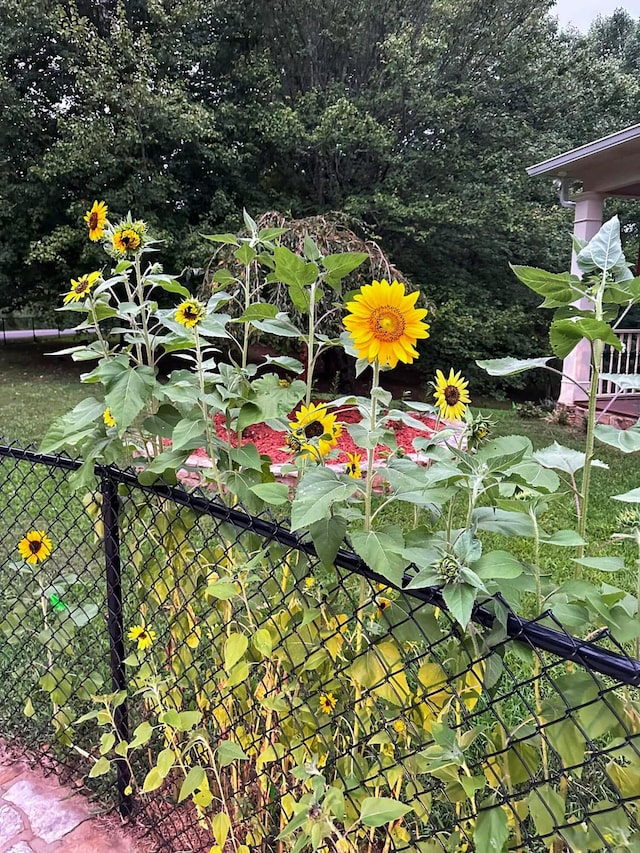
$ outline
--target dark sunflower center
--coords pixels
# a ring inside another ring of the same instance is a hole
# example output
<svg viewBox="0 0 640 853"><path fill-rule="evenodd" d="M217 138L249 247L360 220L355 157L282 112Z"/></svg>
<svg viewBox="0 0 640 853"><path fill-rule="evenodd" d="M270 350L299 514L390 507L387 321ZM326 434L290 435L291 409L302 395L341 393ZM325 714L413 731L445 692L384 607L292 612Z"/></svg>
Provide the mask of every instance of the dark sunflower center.
<svg viewBox="0 0 640 853"><path fill-rule="evenodd" d="M121 240L124 246L128 248L134 243L134 239L132 236L128 235L122 235Z"/></svg>
<svg viewBox="0 0 640 853"><path fill-rule="evenodd" d="M375 310L372 314L371 319L371 327L375 337L380 340L391 342L397 341L403 335L405 327L405 320L400 310L391 306L385 306Z"/></svg>
<svg viewBox="0 0 640 853"><path fill-rule="evenodd" d="M29 540L29 548L32 554L37 554L40 550L43 543L39 540Z"/></svg>
<svg viewBox="0 0 640 853"><path fill-rule="evenodd" d="M444 391L444 398L446 402L449 406L455 406L459 402L460 398L460 392L458 388L449 384Z"/></svg>
<svg viewBox="0 0 640 853"><path fill-rule="evenodd" d="M98 212L94 211L90 213L89 224L89 228L92 230L96 229L98 225Z"/></svg>
<svg viewBox="0 0 640 853"><path fill-rule="evenodd" d="M184 309L184 315L185 319L190 320L197 320L199 315L196 309L192 307L188 307Z"/></svg>
<svg viewBox="0 0 640 853"><path fill-rule="evenodd" d="M82 293L89 287L89 283L87 278L81 278L77 283L74 289L75 293Z"/></svg>
<svg viewBox="0 0 640 853"><path fill-rule="evenodd" d="M325 431L322 425L318 420L314 420L304 428L304 433L307 438L319 437L323 435Z"/></svg>

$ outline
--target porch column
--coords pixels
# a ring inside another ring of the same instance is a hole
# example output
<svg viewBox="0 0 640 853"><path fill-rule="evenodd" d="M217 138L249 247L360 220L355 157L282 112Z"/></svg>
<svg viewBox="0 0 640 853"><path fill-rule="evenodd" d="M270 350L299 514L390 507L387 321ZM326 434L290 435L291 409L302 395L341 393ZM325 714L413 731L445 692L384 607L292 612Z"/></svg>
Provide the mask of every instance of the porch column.
<svg viewBox="0 0 640 853"><path fill-rule="evenodd" d="M566 358L563 363L563 372L581 385L583 392L571 382L563 378L558 402L569 406L586 399L590 381L590 350L589 343L583 340L578 345ZM579 239L588 241L597 233L602 224L603 215L604 195L594 192L584 192L576 197L576 204L574 218L574 235ZM579 276L580 272L576 260L575 250L572 254L571 272ZM590 304L583 299L576 303L578 307L585 308Z"/></svg>

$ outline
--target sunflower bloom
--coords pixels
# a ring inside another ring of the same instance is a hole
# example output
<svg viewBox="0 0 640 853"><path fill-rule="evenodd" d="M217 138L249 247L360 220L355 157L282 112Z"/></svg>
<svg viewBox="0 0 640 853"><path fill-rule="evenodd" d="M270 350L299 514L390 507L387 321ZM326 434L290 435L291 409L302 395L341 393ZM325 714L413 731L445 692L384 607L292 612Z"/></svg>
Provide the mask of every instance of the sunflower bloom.
<svg viewBox="0 0 640 853"><path fill-rule="evenodd" d="M18 543L18 550L22 558L29 564L35 565L39 562L44 561L50 554L52 550L52 545L51 541L44 531L33 530L28 532L22 540Z"/></svg>
<svg viewBox="0 0 640 853"><path fill-rule="evenodd" d="M124 255L128 252L134 252L141 246L141 234L130 226L124 225L116 228L112 235L112 239L113 249L119 254Z"/></svg>
<svg viewBox="0 0 640 853"><path fill-rule="evenodd" d="M96 241L100 240L104 232L108 210L107 205L103 202L94 201L91 209L86 212L84 219L89 228L89 237L91 241Z"/></svg>
<svg viewBox="0 0 640 853"><path fill-rule="evenodd" d="M156 634L154 630L150 628L146 628L140 625L135 625L128 631L128 639L132 641L137 641L137 645L138 651L143 651L151 647L156 638Z"/></svg>
<svg viewBox="0 0 640 853"><path fill-rule="evenodd" d="M360 292L345 306L349 313L343 322L350 335L359 357L367 360L371 363L377 360L381 366L395 367L399 361L410 364L418 355L415 346L417 340L429 337L429 325L421 321L427 314L426 309L418 309L414 307L419 295L418 291L405 295L404 285L394 280L390 285L385 279L361 287Z"/></svg>
<svg viewBox="0 0 640 853"><path fill-rule="evenodd" d="M189 329L199 325L205 319L206 313L206 309L203 303L196 299L187 299L178 305L175 315L175 320L182 325Z"/></svg>
<svg viewBox="0 0 640 853"><path fill-rule="evenodd" d="M342 432L342 426L336 423L336 414L329 414L325 406L311 403L308 407L304 405L295 414L295 420L292 424L291 438L286 440L287 446L294 450L295 443L299 445L299 449L303 454L303 458L312 458L324 457L335 447ZM311 442L317 438L317 445Z"/></svg>
<svg viewBox="0 0 640 853"><path fill-rule="evenodd" d="M361 468L360 464L361 458L361 454L347 452L348 461L346 464L346 473L351 477L355 479L361 479Z"/></svg>
<svg viewBox="0 0 640 853"><path fill-rule="evenodd" d="M71 280L71 289L65 294L63 302L66 304L72 302L77 302L84 298L91 290L100 276L100 271L96 271L82 276L77 280Z"/></svg>
<svg viewBox="0 0 640 853"><path fill-rule="evenodd" d="M116 422L109 407L107 407L103 413L103 420L106 427L110 428L116 426Z"/></svg>
<svg viewBox="0 0 640 853"><path fill-rule="evenodd" d="M330 714L334 710L337 705L337 700L332 693L325 693L320 695L319 700L319 706L321 711L326 714Z"/></svg>
<svg viewBox="0 0 640 853"><path fill-rule="evenodd" d="M376 600L376 607L377 605L376 614L377 618L381 617L385 610L386 610L391 606L391 602L388 598L381 597Z"/></svg>
<svg viewBox="0 0 640 853"><path fill-rule="evenodd" d="M436 370L436 376L434 397L442 418L460 420L465 416L466 406L470 401L467 389L468 383L462 376L460 372L454 373L452 368L447 379L440 370Z"/></svg>

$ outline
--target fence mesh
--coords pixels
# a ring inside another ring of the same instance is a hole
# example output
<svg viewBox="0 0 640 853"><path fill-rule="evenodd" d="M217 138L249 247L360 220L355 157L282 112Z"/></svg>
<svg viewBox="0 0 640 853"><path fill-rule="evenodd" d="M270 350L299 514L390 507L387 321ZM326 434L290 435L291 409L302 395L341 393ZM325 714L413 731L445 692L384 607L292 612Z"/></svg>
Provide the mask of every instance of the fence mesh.
<svg viewBox="0 0 640 853"><path fill-rule="evenodd" d="M443 607L438 590L410 591L388 586L345 548L331 568L324 567L312 549L267 514L255 516L179 488L139 486L133 473L101 468L95 490L82 496L70 487L73 462L0 446L0 575L4 592L0 606L0 735L13 738L55 768L88 778L99 796L144 820L158 851L237 850L239 845L264 853L306 849L388 851L523 850L639 850L640 752L639 664L605 632L594 645L570 636L549 613L530 623L515 616L499 600L480 610L464 635ZM31 566L19 558L16 545L30 530L45 531L52 541L51 556ZM110 739L104 718L80 720L100 707L116 715L117 738ZM125 687L128 698L114 709L111 690ZM301 833L308 833L310 847L295 846ZM94 772L102 751L104 774ZM410 810L395 812L392 803L404 803ZM118 739L130 744L118 753Z"/></svg>

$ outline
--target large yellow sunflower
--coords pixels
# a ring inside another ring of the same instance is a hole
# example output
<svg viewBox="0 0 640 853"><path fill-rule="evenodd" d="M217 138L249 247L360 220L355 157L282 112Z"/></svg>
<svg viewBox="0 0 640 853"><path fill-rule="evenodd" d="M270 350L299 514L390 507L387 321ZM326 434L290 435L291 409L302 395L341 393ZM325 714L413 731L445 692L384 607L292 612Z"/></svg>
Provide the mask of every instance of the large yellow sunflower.
<svg viewBox="0 0 640 853"><path fill-rule="evenodd" d="M440 370L436 370L436 376L434 397L442 417L447 419L460 420L464 417L466 406L470 401L467 389L468 383L462 376L460 372L454 373L452 368L447 379Z"/></svg>
<svg viewBox="0 0 640 853"><path fill-rule="evenodd" d="M292 424L292 441L287 441L287 445L294 450L294 444L298 444L297 450L303 453L303 458L317 459L319 455L324 458L336 445L342 431L340 424L336 424L336 415L328 413L325 406L312 403L308 406L303 405L295 414L295 420ZM317 443L312 442L317 438Z"/></svg>
<svg viewBox="0 0 640 853"><path fill-rule="evenodd" d="M206 315L206 310L205 305L196 299L188 299L177 305L175 316L176 321L187 328L193 328L203 321Z"/></svg>
<svg viewBox="0 0 640 853"><path fill-rule="evenodd" d="M105 227L108 210L107 205L103 202L94 201L91 209L86 212L84 219L89 228L89 237L91 241L97 241L102 237Z"/></svg>
<svg viewBox="0 0 640 853"><path fill-rule="evenodd" d="M33 530L28 532L18 544L18 549L21 556L27 563L34 565L41 561L45 560L50 554L52 550L52 545L51 541L44 531Z"/></svg>
<svg viewBox="0 0 640 853"><path fill-rule="evenodd" d="M79 301L85 297L93 287L100 276L100 271L96 271L82 276L77 280L71 280L72 287L64 297L64 304Z"/></svg>
<svg viewBox="0 0 640 853"><path fill-rule="evenodd" d="M350 312L344 319L344 326L349 331L359 357L367 359L371 363L377 359L381 366L395 367L399 361L410 364L418 355L415 346L418 338L428 338L429 325L421 321L427 314L426 309L418 309L414 307L419 295L418 291L405 295L404 285L394 280L390 285L385 279L363 286L345 308Z"/></svg>

